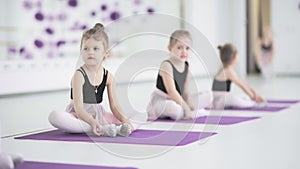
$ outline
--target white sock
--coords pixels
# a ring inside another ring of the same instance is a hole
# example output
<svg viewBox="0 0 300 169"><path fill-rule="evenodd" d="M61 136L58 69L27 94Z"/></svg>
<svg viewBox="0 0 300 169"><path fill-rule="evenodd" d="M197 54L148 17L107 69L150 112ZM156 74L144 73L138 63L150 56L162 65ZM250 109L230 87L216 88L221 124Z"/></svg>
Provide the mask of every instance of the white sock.
<svg viewBox="0 0 300 169"><path fill-rule="evenodd" d="M8 153L8 154L11 158L13 161L15 167L22 163L23 163L24 159L23 161L23 156L21 154L17 153Z"/></svg>
<svg viewBox="0 0 300 169"><path fill-rule="evenodd" d="M102 126L102 130L104 134L104 136L111 137L115 137L117 134L117 129L115 124L110 124L108 125L104 125Z"/></svg>
<svg viewBox="0 0 300 169"><path fill-rule="evenodd" d="M131 133L131 129L130 125L129 125L125 123L121 125L116 127L117 129L117 134L124 137L128 137Z"/></svg>

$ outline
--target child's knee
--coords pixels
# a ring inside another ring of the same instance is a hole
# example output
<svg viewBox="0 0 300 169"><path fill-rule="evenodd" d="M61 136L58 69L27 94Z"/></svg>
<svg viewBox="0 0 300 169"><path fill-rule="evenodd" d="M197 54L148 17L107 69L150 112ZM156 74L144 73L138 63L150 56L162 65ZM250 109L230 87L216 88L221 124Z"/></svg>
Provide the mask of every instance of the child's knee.
<svg viewBox="0 0 300 169"><path fill-rule="evenodd" d="M1 153L3 154L0 153L0 169L12 169L14 168L14 164L12 159L9 155L5 154Z"/></svg>
<svg viewBox="0 0 300 169"><path fill-rule="evenodd" d="M53 111L49 114L48 119L48 121L54 126L55 126L63 121L64 117L64 114L62 114L67 112Z"/></svg>
<svg viewBox="0 0 300 169"><path fill-rule="evenodd" d="M183 118L184 114L181 106L178 104L174 102L170 102L166 104L165 111L165 115L166 115L175 120L179 120Z"/></svg>
<svg viewBox="0 0 300 169"><path fill-rule="evenodd" d="M49 114L48 119L48 120L51 124L55 122L59 115L58 113L60 112L54 111L53 111Z"/></svg>

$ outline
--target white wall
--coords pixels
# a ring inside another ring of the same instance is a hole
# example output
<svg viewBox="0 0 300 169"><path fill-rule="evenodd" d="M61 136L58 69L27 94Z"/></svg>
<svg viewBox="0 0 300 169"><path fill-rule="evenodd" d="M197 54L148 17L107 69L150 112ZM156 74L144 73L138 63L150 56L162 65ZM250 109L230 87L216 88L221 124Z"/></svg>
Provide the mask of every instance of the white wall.
<svg viewBox="0 0 300 169"><path fill-rule="evenodd" d="M245 0L209 0L211 1L203 0L190 0L186 2L185 13L187 22L193 25L208 38L212 45L217 51L217 46L228 42L232 43L236 45L239 52L240 57L239 66L238 64L237 69L243 77L246 73L246 7Z"/></svg>
<svg viewBox="0 0 300 169"><path fill-rule="evenodd" d="M274 42L276 46L276 52L274 60L274 64L275 70L278 74L300 74L300 52L299 48L300 40L300 24L299 20L300 16L300 0L284 0L286 1L278 0L272 0L271 5L271 13L272 11L271 17L272 21L271 21L274 33Z"/></svg>
<svg viewBox="0 0 300 169"><path fill-rule="evenodd" d="M171 5L168 1L160 1L156 0L148 1L140 1L140 5L134 5L132 1L90 1L78 0L79 6L75 8L67 7L67 1L41 1L42 4L41 9L47 18L51 16L55 18L60 14L65 11L68 19L62 23L56 20L52 21L45 19L42 21L37 21L33 18L39 7L37 1L27 1L32 3L31 9L27 9L22 8L24 2L20 1L0 0L0 72L0 95L36 92L69 88L70 78L74 72L79 54L79 41L83 30L70 31L70 27L76 22L81 22L78 24L85 24L90 27L97 22L102 22L106 25L111 25L111 21L101 20L101 16L108 14L97 10L98 14L98 18L94 18L90 16L90 12L100 8L100 4L108 4L108 11L119 10L124 18L133 15L134 11L140 14L146 13L147 7L151 7L157 12L172 16L179 17L179 0L172 1ZM140 49L158 48L162 49L166 49L166 41L161 41L159 37L145 37L145 41L140 37L135 37L128 40L123 41L125 45L120 44L121 48L114 48L112 54L117 54L124 58L118 59L113 59L112 66L107 68L114 70L115 65L119 65L123 59ZM16 47L18 51L23 45L29 50L32 55L33 59L25 59L18 54L12 55L7 52L8 47ZM46 45L51 42L60 38L64 38L68 43L57 51ZM35 48L32 44L34 38L39 38L43 39L46 47L41 49ZM52 36L44 34L44 29L49 26L56 29L56 33ZM134 31L135 26L128 23L119 28L120 33L129 27ZM49 52L54 52L54 58L48 58ZM143 26L147 19L143 19L138 25ZM179 20L177 24L171 26L179 28L180 23ZM157 25L153 24L153 26L160 28L161 23ZM60 54L64 54L64 57L59 57ZM164 30L166 34L171 33ZM72 43L75 39L77 43ZM125 37L116 37L120 39ZM117 40L112 38L112 41ZM9 44L7 42L14 42Z"/></svg>
<svg viewBox="0 0 300 169"><path fill-rule="evenodd" d="M36 58L29 60L21 59L16 56L11 59L7 54L5 46L0 46L0 105L1 109L0 118L0 130L2 130L2 136L7 136L32 131L44 129L50 127L47 117L50 112L54 110L63 110L69 100L70 96L69 90L60 90L63 89L69 89L71 77L75 70L79 53L79 43L72 45L68 45L63 49L71 51L66 53L72 56L64 58L57 57L49 59L37 49L32 50L35 54ZM151 61L150 65L158 66L164 57L160 55L153 55L157 60L153 60L151 53L159 53L163 55L167 49L168 38L165 36L175 29L179 29L180 23L177 19L170 22L153 22L150 26L142 22L137 25L124 26L118 27L121 34L121 38L125 38L117 47L112 49L112 55L119 55L107 61L107 68L113 72L120 70L121 74L117 74L117 78L118 82L125 82L122 78L122 71L118 66L127 65L122 63L126 57L137 56L143 54L142 50L147 54L127 66L125 70L125 75L137 65L145 64L149 67L149 60ZM0 41L10 39L18 43L24 43L29 44L30 43L21 37L25 36L29 38L33 36L31 28L39 28L43 26L43 23L31 22L21 10L16 11L11 9L23 3L23 1L0 0L0 31L1 27L15 27L17 31L10 34L0 32ZM142 2L153 4L156 11L164 14L168 14L172 18L179 16L179 1L172 1L171 6L169 1L161 1L157 0L147 1ZM78 12L79 16L75 15L81 21L87 21L90 26L100 20L86 20L86 10L83 12ZM147 70L133 80L145 80L145 77L155 79L151 76L157 74ZM64 28L63 36L70 37L74 37L80 41L82 30L77 33L71 33ZM55 3L63 3L68 1L60 1L44 0L43 2L50 3L49 8L57 7ZM125 35L125 34L144 33L144 35L136 36L126 39ZM128 11L135 10L131 5L121 8ZM162 33L162 35L148 34L151 29L158 33ZM88 1L82 0L78 2L90 3L99 1ZM110 0L104 1L100 2L106 2L113 3L114 1ZM122 1L122 3L129 3L134 1ZM106 99L103 104L107 107ZM2 18L14 18L10 19L2 20ZM28 31L23 31L25 26ZM149 49L154 51L147 53ZM41 93L30 93L32 92L43 92ZM112 25L110 22L105 25ZM155 19L160 19L163 17L158 17ZM143 18L143 22L148 18ZM109 36L113 38L113 33ZM72 11L68 15L72 15ZM20 93L27 93L23 95Z"/></svg>

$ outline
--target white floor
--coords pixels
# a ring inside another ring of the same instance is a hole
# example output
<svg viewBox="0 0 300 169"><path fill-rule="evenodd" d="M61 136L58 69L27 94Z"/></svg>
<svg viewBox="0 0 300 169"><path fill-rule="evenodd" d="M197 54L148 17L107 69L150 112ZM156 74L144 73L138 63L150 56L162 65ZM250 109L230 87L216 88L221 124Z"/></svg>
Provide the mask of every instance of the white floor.
<svg viewBox="0 0 300 169"><path fill-rule="evenodd" d="M187 126L187 124L172 124L154 123L143 126L143 128L154 129L184 130L189 127L194 131L213 131L219 133L207 139L184 146L178 147L120 144L67 142L53 141L15 140L13 137L40 130L48 130L52 128L47 121L47 116L50 111L59 109L63 110L68 101L69 95L69 91L56 92L14 96L0 98L0 103L1 111L0 118L2 134L2 150L6 152L19 152L23 154L26 160L52 162L95 165L118 166L130 166L142 169L167 168L179 169L186 168L227 169L296 169L300 168L299 158L300 156L300 104L296 104L288 109L275 113L224 111L222 115L241 116L258 116L262 117L261 119L227 126L203 125ZM247 77L247 80L254 88L267 98L288 99L300 99L300 77L278 77L274 79L266 81L256 76ZM153 83L140 83L129 86L120 85L120 91L127 91L130 104L137 110L143 110L153 87ZM202 89L208 89L210 82L206 79L197 79L197 86ZM234 92L240 91L234 88Z"/></svg>

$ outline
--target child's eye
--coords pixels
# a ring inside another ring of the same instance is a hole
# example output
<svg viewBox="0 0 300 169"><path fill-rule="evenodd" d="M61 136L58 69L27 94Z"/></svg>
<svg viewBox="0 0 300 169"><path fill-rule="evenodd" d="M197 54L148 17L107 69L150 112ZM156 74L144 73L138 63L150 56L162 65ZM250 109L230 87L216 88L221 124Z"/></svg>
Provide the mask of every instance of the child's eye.
<svg viewBox="0 0 300 169"><path fill-rule="evenodd" d="M95 47L94 50L97 51L100 49L97 47Z"/></svg>
<svg viewBox="0 0 300 169"><path fill-rule="evenodd" d="M190 50L190 47L186 47L186 50Z"/></svg>
<svg viewBox="0 0 300 169"><path fill-rule="evenodd" d="M89 49L86 47L84 47L83 50L86 51Z"/></svg>
<svg viewBox="0 0 300 169"><path fill-rule="evenodd" d="M179 50L183 48L180 46L176 48L179 49Z"/></svg>

